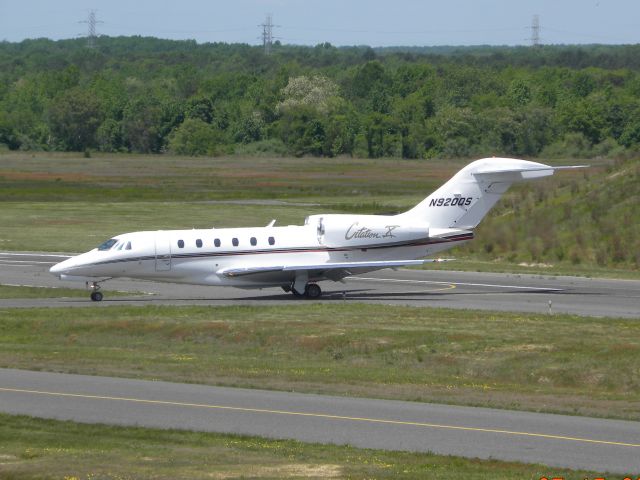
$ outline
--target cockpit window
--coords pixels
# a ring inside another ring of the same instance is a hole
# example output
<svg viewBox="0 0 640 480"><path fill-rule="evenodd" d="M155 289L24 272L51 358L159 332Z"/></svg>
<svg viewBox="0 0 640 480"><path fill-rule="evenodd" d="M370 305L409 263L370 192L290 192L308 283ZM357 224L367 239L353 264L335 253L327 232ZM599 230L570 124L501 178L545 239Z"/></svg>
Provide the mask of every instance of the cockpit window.
<svg viewBox="0 0 640 480"><path fill-rule="evenodd" d="M105 251L109 250L116 244L118 240L116 239L110 239L98 246L98 250L101 251Z"/></svg>

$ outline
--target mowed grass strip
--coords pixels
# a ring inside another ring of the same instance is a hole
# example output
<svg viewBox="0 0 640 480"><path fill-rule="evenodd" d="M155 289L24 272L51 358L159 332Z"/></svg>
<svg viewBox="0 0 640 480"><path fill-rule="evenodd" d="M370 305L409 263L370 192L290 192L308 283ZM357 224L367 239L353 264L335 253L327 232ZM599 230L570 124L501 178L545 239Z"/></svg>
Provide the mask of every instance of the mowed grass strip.
<svg viewBox="0 0 640 480"><path fill-rule="evenodd" d="M255 437L222 434L83 424L0 414L0 477L8 479L54 478L101 479L119 479L140 478L169 479L186 478L190 479L277 478L374 478L491 479L538 479L545 476L569 479L596 478L592 472L577 471L493 460L479 460L425 453L394 452L332 445L311 444L286 440L272 440Z"/></svg>
<svg viewBox="0 0 640 480"><path fill-rule="evenodd" d="M6 309L0 312L0 366L16 368L236 386L438 402L635 419L640 419L640 323L635 319L595 319L564 315L552 316L359 304L347 305L308 305L257 307L127 307L56 309Z"/></svg>
<svg viewBox="0 0 640 480"><path fill-rule="evenodd" d="M295 200L321 198L334 202L336 198L356 197L355 202L366 201L373 195L377 197L417 195L422 199L469 161L431 161L428 169L422 161L393 159L318 158L311 159L232 156L211 158L179 157L168 155L97 154L94 158L86 159L80 154L8 152L0 154L0 201L88 201L98 206L102 202L145 201L189 201L243 199L290 199Z"/></svg>
<svg viewBox="0 0 640 480"><path fill-rule="evenodd" d="M148 202L106 203L98 205L90 203L72 202L49 203L43 202L14 203L10 202L4 204L0 210L0 223L2 227L0 234L0 249L19 251L83 252L94 248L105 240L120 234L132 231L186 229L198 228L266 226L274 217L279 225L291 223L301 225L307 213L319 213L318 208L306 208L301 212L300 207L280 206L220 204L176 202L172 203Z"/></svg>
<svg viewBox="0 0 640 480"><path fill-rule="evenodd" d="M0 299L36 298L72 297L84 297L88 295L86 290L66 288L53 288L29 286L0 285Z"/></svg>
<svg viewBox="0 0 640 480"><path fill-rule="evenodd" d="M6 285L0 284L0 299L23 299L46 298L88 297L89 293L89 289L80 289L57 287L26 286ZM124 296L142 295L138 292L128 292L114 291L109 293L117 297Z"/></svg>

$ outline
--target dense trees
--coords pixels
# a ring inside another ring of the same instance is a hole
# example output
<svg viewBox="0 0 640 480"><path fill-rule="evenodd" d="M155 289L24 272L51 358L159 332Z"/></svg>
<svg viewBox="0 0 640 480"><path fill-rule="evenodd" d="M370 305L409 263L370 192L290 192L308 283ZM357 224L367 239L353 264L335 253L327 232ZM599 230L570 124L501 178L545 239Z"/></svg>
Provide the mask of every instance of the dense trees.
<svg viewBox="0 0 640 480"><path fill-rule="evenodd" d="M239 149L245 152L270 150L297 155L401 156L406 158L453 157L486 155L551 156L594 156L640 148L640 46L614 46L515 48L483 47L453 48L405 48L373 50L367 47L336 48L326 43L316 47L276 46L271 56L264 56L259 48L246 45L203 44L135 37L125 38L100 38L96 49L87 49L82 40L52 41L40 39L16 43L0 42L0 142L11 149L131 151L160 153L167 150L190 155L215 155Z"/></svg>

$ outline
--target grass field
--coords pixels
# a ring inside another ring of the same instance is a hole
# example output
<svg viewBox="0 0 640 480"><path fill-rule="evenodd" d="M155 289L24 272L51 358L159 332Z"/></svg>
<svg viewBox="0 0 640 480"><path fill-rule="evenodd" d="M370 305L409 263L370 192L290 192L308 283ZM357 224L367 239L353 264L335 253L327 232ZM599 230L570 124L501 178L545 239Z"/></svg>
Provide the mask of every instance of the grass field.
<svg viewBox="0 0 640 480"><path fill-rule="evenodd" d="M371 160L344 158L324 159L228 157L206 158L130 155L99 155L86 159L78 154L5 152L0 154L0 225L0 250L86 252L104 239L127 231L267 225L274 218L281 224L301 224L307 215L318 213L396 213L410 208L443 183L468 161L432 160L428 161L385 159ZM462 262L446 268L640 278L640 253L635 254L640 236L636 219L633 163L617 176L608 175L603 166L594 169L586 176L565 173L531 186L514 188L479 227L476 241L451 253ZM611 192L624 191L625 195L610 208L612 218L589 213L607 203Z"/></svg>
<svg viewBox="0 0 640 480"><path fill-rule="evenodd" d="M640 419L640 372L637 361L640 350L640 324L635 320L584 318L566 315L553 316L368 305L316 305L277 307L129 307L57 309L12 309L0 311L0 366L16 368L236 386L438 402L635 419Z"/></svg>
<svg viewBox="0 0 640 480"><path fill-rule="evenodd" d="M386 159L372 160L344 158L324 159L233 157L204 158L151 155L102 155L87 159L78 154L38 153L12 153L0 153L0 201L86 201L97 202L150 201L181 201L232 200L250 199L315 200L335 204L364 204L373 209L378 199L395 198L412 198L409 202L422 199L467 161L432 162L426 169L424 162Z"/></svg>
<svg viewBox="0 0 640 480"><path fill-rule="evenodd" d="M538 479L542 477L572 479L596 478L595 473L492 460L477 460L423 453L394 452L339 446L311 444L293 441L271 440L254 437L205 433L89 425L0 414L0 477L4 479L156 479L316 478L391 479L403 478L458 479Z"/></svg>

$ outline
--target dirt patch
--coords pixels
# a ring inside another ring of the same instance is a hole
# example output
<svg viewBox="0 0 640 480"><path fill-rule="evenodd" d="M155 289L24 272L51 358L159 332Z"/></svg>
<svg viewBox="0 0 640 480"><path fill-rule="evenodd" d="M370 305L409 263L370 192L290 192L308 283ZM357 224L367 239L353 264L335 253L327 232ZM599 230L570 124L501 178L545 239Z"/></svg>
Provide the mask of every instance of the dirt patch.
<svg viewBox="0 0 640 480"><path fill-rule="evenodd" d="M55 181L78 182L85 181L94 177L84 174L79 173L43 172L24 172L0 171L0 177L10 180L48 181Z"/></svg>
<svg viewBox="0 0 640 480"><path fill-rule="evenodd" d="M44 225L74 225L91 224L96 222L80 219L51 219L47 220L38 220L37 224Z"/></svg>
<svg viewBox="0 0 640 480"><path fill-rule="evenodd" d="M338 478L342 476L342 467L338 465L324 464L326 465L299 464L281 465L271 466L257 465L253 466L249 465L241 467L232 467L225 471L219 471L208 474L211 478L218 479L249 478L260 478L264 477L281 478Z"/></svg>

